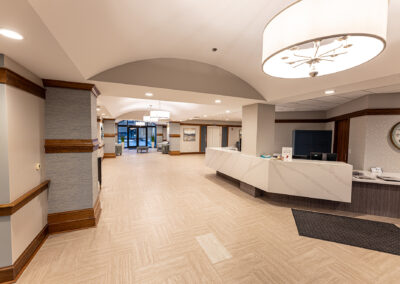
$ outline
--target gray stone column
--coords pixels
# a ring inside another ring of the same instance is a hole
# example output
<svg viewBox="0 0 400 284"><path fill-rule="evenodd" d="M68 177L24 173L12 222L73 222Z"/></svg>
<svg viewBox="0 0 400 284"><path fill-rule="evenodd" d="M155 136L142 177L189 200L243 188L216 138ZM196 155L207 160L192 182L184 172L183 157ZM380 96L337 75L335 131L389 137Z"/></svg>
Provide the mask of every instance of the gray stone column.
<svg viewBox="0 0 400 284"><path fill-rule="evenodd" d="M168 131L169 150L169 154L172 155L180 155L180 123L178 122L169 122L167 127Z"/></svg>
<svg viewBox="0 0 400 284"><path fill-rule="evenodd" d="M242 109L242 152L249 155L258 156L262 154L273 154L275 139L275 105L260 104L246 105Z"/></svg>
<svg viewBox="0 0 400 284"><path fill-rule="evenodd" d="M117 130L115 124L115 119L103 119L104 135L104 158L115 158L116 156L115 150L116 136Z"/></svg>
<svg viewBox="0 0 400 284"><path fill-rule="evenodd" d="M52 180L48 198L49 226L50 232L81 228L84 223L86 227L94 224L96 217L92 211L99 206L98 196L99 192L98 179L97 156L98 145L96 108L97 94L94 90L94 85L86 84L44 80L44 84L47 88L46 97L45 124L46 178ZM78 218L69 212L77 210L83 214ZM91 212L91 218L87 217L86 212ZM59 213L63 214L61 219ZM56 222L64 222L63 224Z"/></svg>

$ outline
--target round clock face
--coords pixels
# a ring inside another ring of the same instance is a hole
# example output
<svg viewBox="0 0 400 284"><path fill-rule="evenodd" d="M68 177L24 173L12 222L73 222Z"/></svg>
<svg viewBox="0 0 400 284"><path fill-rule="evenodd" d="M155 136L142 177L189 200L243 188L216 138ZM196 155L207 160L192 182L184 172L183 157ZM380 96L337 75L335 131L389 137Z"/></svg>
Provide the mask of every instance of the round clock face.
<svg viewBox="0 0 400 284"><path fill-rule="evenodd" d="M395 147L398 147L396 148L400 149L400 122L393 126L393 127L390 134L391 136L391 140Z"/></svg>

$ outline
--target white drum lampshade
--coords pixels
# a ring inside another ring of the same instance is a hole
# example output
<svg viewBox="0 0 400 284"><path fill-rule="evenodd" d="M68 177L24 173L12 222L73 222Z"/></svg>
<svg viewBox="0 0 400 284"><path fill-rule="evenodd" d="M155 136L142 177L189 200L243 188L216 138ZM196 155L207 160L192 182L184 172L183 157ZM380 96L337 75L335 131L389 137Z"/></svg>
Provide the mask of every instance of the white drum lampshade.
<svg viewBox="0 0 400 284"><path fill-rule="evenodd" d="M368 61L379 55L385 48L386 42L389 0L300 0L288 7L273 18L264 29L263 38L263 71L269 75L282 78L301 78L321 76L334 73L355 67Z"/></svg>

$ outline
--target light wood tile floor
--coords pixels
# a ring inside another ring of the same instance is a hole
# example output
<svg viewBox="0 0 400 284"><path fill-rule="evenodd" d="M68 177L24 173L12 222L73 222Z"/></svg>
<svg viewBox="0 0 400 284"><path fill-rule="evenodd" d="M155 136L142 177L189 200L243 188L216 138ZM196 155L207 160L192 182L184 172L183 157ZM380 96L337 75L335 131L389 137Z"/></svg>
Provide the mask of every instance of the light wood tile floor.
<svg viewBox="0 0 400 284"><path fill-rule="evenodd" d="M103 210L98 227L84 230L50 236L20 278L17 284L74 283L96 284L107 283L400 283L400 257L384 253L298 236L290 208L276 205L262 199L254 198L239 191L237 187L216 176L213 171L204 167L204 155L169 156L158 153L138 154L132 151L114 159L104 160L103 187L101 198ZM212 234L232 257L213 264L195 237ZM400 223L398 219L359 216L365 218Z"/></svg>

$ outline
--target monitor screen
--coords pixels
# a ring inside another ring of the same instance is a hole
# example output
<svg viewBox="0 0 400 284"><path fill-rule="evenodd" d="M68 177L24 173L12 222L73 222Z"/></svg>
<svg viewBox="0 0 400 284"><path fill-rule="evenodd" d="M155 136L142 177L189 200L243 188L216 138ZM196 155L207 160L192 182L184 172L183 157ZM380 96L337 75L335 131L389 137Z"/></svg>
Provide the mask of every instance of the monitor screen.
<svg viewBox="0 0 400 284"><path fill-rule="evenodd" d="M332 131L328 130L294 130L292 138L293 140L293 155L310 155L311 152L326 153L331 153L332 141Z"/></svg>

